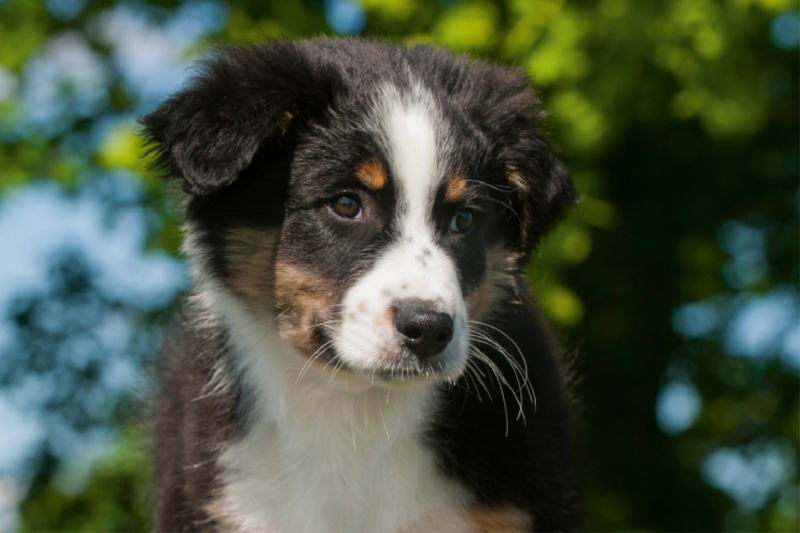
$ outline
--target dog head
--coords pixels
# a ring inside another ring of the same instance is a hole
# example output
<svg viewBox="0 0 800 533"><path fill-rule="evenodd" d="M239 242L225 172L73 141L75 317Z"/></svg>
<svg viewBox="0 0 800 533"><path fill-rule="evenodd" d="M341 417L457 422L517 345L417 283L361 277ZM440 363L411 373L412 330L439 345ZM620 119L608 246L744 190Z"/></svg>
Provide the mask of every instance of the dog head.
<svg viewBox="0 0 800 533"><path fill-rule="evenodd" d="M167 175L179 179L188 199L186 214L187 250L197 278L231 294L263 320L277 320L280 336L304 355L386 383L456 379L467 363L472 323L512 297L514 281L539 239L574 201L574 192L565 168L551 155L548 141L539 127L542 115L525 76L518 71L470 61L433 47L406 48L364 41L319 39L311 41L277 41L254 47L224 49L202 63L194 80L143 120L146 135Z"/></svg>

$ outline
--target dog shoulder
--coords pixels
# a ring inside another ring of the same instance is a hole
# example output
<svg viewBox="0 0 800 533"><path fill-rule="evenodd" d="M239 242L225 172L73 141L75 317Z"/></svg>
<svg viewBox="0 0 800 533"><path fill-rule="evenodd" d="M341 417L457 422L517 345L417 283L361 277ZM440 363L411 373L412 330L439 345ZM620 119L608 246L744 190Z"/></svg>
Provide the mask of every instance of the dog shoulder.
<svg viewBox="0 0 800 533"><path fill-rule="evenodd" d="M474 343L488 362L480 367L471 367L455 385L444 390L445 403L431 434L443 468L472 489L479 504L488 509L503 508L513 502L517 511L530 518L529 527L535 530L574 531L579 528L577 481L574 460L573 414L567 391L566 369L548 324L526 289L520 300L505 302L499 311L483 323L481 339Z"/></svg>
<svg viewBox="0 0 800 533"><path fill-rule="evenodd" d="M169 334L161 352L158 371L159 393L155 403L155 422L153 430L153 475L156 488L154 531L181 531L189 527L200 527L207 530L211 525L205 507L219 486L218 449L235 433L237 389L226 369L226 332L219 327L206 325L189 312Z"/></svg>

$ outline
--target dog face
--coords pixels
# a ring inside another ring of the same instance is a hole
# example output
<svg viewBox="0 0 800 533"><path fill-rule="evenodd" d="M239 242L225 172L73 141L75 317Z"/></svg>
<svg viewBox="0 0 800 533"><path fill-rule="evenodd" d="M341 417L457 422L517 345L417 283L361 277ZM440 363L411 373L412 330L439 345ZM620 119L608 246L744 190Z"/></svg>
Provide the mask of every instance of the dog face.
<svg viewBox="0 0 800 533"><path fill-rule="evenodd" d="M573 200L573 190L563 167L551 156L547 142L536 126L540 118L525 78L517 72L468 61L435 48L402 48L360 41L319 40L304 42L279 41L258 47L226 50L204 64L194 82L144 119L145 131L168 174L181 179L188 196L186 248L199 280L229 292L263 320L277 320L280 336L306 357L388 385L456 379L466 367L470 349L471 323L513 298L514 282L535 243Z"/></svg>

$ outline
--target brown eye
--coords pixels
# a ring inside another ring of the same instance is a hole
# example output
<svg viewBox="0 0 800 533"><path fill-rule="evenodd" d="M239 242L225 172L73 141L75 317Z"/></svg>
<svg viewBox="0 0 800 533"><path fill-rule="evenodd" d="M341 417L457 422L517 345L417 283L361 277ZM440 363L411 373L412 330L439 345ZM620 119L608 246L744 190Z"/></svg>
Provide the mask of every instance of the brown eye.
<svg viewBox="0 0 800 533"><path fill-rule="evenodd" d="M474 224L474 219L472 211L467 210L463 210L456 213L451 222L450 227L451 231L458 233L468 233L472 228Z"/></svg>
<svg viewBox="0 0 800 533"><path fill-rule="evenodd" d="M362 214L362 210L358 201L350 197L343 196L332 201L328 204L333 210L338 215L345 218L360 218Z"/></svg>

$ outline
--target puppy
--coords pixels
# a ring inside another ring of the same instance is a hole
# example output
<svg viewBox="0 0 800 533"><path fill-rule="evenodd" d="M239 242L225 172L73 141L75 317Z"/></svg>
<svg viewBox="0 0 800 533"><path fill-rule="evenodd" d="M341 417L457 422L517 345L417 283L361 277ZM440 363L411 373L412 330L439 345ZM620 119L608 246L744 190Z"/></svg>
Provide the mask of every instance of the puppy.
<svg viewBox="0 0 800 533"><path fill-rule="evenodd" d="M193 80L143 120L144 132L165 174L179 180L185 195L185 250L195 285L181 328L165 349L154 439L157 494L155 529L159 531L485 531L574 530L578 528L571 414L555 349L543 319L532 303L523 267L539 240L575 200L567 170L551 155L534 94L522 72L466 59L432 46L405 47L361 40L320 38L223 49L201 63Z"/></svg>

